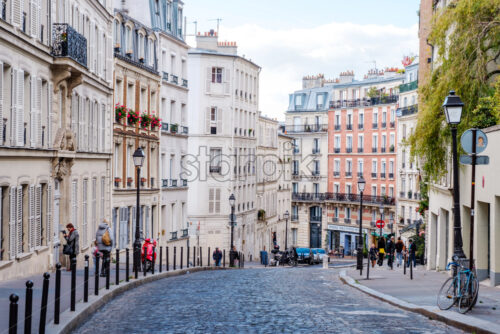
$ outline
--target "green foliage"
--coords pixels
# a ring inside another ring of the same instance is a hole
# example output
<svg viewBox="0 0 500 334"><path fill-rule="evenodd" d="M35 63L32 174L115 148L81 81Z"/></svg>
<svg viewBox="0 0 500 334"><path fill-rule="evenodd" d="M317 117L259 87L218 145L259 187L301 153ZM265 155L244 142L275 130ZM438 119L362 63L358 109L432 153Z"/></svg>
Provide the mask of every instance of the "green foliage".
<svg viewBox="0 0 500 334"><path fill-rule="evenodd" d="M420 157L423 161L423 173L430 177L430 181L435 181L445 173L448 154L447 148L451 139L449 128L446 124L441 105L450 90L455 90L465 104L463 111L461 123L458 128L459 136L466 129L476 125L491 125L498 122L498 104L494 98L492 104L487 103L488 97L495 96L498 92L499 86L494 84L494 76L500 72L500 68L494 63L500 52L500 7L497 0L463 0L455 2L435 15L429 41L438 51L439 59L434 65L433 71L429 79L419 87L420 101L418 123L414 133L409 139L412 155Z"/></svg>
<svg viewBox="0 0 500 334"><path fill-rule="evenodd" d="M424 236L420 236L414 235L411 239L415 242L416 248L416 258L418 258L422 257L425 253L425 233ZM421 229L419 230L422 230L422 226Z"/></svg>
<svg viewBox="0 0 500 334"><path fill-rule="evenodd" d="M429 181L427 176L422 180L420 182L420 190L421 200L420 200L418 209L419 213L422 217L425 217L425 213L428 209L429 205L428 188Z"/></svg>
<svg viewBox="0 0 500 334"><path fill-rule="evenodd" d="M371 86L367 93L368 97L372 98L380 96L379 95L379 91L375 88L377 87L372 86L372 88Z"/></svg>

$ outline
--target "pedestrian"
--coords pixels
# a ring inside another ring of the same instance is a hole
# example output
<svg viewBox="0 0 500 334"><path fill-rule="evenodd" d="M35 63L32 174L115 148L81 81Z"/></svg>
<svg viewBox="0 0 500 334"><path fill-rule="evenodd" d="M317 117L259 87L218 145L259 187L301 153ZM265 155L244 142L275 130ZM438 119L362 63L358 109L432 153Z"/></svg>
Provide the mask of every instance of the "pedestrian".
<svg viewBox="0 0 500 334"><path fill-rule="evenodd" d="M222 257L222 253L217 246L215 250L213 253L213 259L215 263L215 266L218 267L220 266L220 264Z"/></svg>
<svg viewBox="0 0 500 334"><path fill-rule="evenodd" d="M369 255L372 266L372 268L374 268L377 258L377 248L376 248L374 243L372 243L372 244L369 251Z"/></svg>
<svg viewBox="0 0 500 334"><path fill-rule="evenodd" d="M66 241L66 244L63 249L63 254L68 255L69 257L69 261L67 267L67 271L71 271L71 264L74 259L76 260L76 258L79 253L79 232L75 229L73 224L69 223L65 226L69 233L63 230L62 232Z"/></svg>
<svg viewBox="0 0 500 334"><path fill-rule="evenodd" d="M398 241L396 243L396 251L397 267L399 267L402 263L403 258L403 254L404 244L400 237L398 237Z"/></svg>
<svg viewBox="0 0 500 334"><path fill-rule="evenodd" d="M345 252L344 248L341 244L340 249L340 255L343 259L344 258Z"/></svg>
<svg viewBox="0 0 500 334"><path fill-rule="evenodd" d="M379 253L378 264L380 266L384 265L383 264L385 253L385 248L386 244L385 239L383 236L381 236L378 241L377 248L378 246L378 255Z"/></svg>
<svg viewBox="0 0 500 334"><path fill-rule="evenodd" d="M102 257L102 253L99 252L99 249L97 245L97 241L94 241L93 245L92 253L94 265L95 270L94 272L95 274L98 270L96 258L97 258L97 254L99 254L99 257Z"/></svg>
<svg viewBox="0 0 500 334"><path fill-rule="evenodd" d="M392 237L388 240L386 248L388 256L388 265L391 269L393 268L393 264L395 247L394 236L390 236Z"/></svg>
<svg viewBox="0 0 500 334"><path fill-rule="evenodd" d="M113 247L114 242L113 235L111 228L108 224L107 220L103 220L99 225L96 234L96 238L97 246L99 251L102 255L101 277L105 277L108 273L110 262L110 253Z"/></svg>
<svg viewBox="0 0 500 334"><path fill-rule="evenodd" d="M236 266L237 266L236 262L240 260L239 254L236 249L236 245L235 247L234 245L231 251L233 258L233 265Z"/></svg>
<svg viewBox="0 0 500 334"><path fill-rule="evenodd" d="M408 251L409 259L407 265L408 268L411 263L413 260L413 266L415 269L416 265L416 256L415 258L416 252L416 246L412 239L410 239L409 242Z"/></svg>

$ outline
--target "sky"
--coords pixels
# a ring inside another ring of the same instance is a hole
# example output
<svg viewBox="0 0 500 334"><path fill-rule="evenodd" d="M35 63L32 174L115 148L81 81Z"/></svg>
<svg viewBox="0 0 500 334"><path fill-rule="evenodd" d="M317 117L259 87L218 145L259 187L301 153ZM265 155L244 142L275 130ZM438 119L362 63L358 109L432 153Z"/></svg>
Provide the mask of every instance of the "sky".
<svg viewBox="0 0 500 334"><path fill-rule="evenodd" d="M219 41L237 41L239 53L262 67L260 75L260 99L259 108L265 116L284 120L284 113L288 106L288 95L296 90L302 89L302 76L323 73L327 79L337 78L340 72L353 69L358 80L371 68L402 67L401 60L405 55L418 55L418 18L419 0L219 0L184 0L184 14L187 20L187 35L195 35L195 20L198 31L202 33L211 29L217 30L217 18L221 19L219 27ZM195 46L194 36L189 36L187 40L189 45Z"/></svg>

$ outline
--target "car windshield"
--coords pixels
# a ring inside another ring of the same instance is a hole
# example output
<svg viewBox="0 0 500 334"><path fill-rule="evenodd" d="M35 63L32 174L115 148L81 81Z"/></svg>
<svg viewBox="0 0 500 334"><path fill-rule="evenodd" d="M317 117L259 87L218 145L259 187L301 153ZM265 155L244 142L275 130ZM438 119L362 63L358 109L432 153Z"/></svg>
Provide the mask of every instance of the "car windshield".
<svg viewBox="0 0 500 334"><path fill-rule="evenodd" d="M323 249L318 249L317 252L321 254L326 254L325 250Z"/></svg>
<svg viewBox="0 0 500 334"><path fill-rule="evenodd" d="M298 248L296 249L297 253L309 253L309 249L307 248Z"/></svg>
<svg viewBox="0 0 500 334"><path fill-rule="evenodd" d="M312 249L312 253L315 254L317 253L317 250L316 249Z"/></svg>

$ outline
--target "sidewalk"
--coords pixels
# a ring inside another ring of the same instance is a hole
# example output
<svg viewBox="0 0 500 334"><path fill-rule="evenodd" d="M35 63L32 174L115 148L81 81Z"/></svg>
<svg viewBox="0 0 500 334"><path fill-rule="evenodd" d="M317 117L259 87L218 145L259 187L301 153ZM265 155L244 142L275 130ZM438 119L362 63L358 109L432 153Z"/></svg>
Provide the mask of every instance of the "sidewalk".
<svg viewBox="0 0 500 334"><path fill-rule="evenodd" d="M448 277L449 272L443 272L427 271L423 266L417 266L413 271L413 280L410 279L409 267L404 276L402 267L390 270L385 263L383 267L376 266L370 269L370 279L366 281L366 266L364 266L363 273L361 277L358 270L352 269L346 270L347 276L355 280L354 287L358 283L380 294L374 296L398 305L398 300L404 304L408 303L412 306L430 311L441 317L448 318L452 321L464 322L469 325L473 324L477 324L477 329L482 329L488 332L498 333L500 328L500 288L496 288L487 286L480 285L478 302L474 308L464 315L459 314L455 307L448 311L442 311L437 308L436 300L438 292L441 286ZM370 294L370 291L364 291Z"/></svg>

